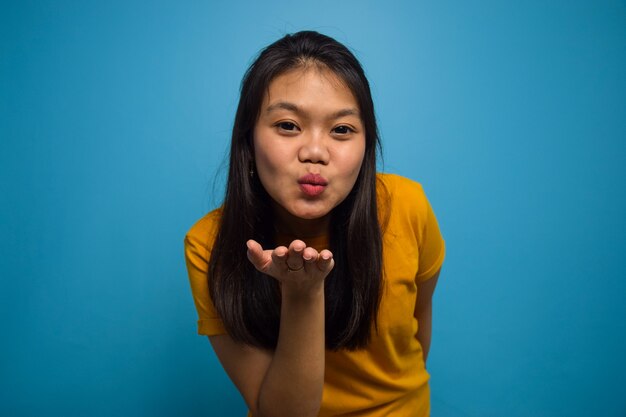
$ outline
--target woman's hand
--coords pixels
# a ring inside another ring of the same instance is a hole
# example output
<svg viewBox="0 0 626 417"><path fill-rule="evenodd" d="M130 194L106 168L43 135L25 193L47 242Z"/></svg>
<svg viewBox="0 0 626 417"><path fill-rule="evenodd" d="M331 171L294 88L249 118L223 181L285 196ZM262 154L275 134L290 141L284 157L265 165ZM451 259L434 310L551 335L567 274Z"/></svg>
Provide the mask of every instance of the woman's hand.
<svg viewBox="0 0 626 417"><path fill-rule="evenodd" d="M334 266L333 255L329 250L325 249L318 253L313 247L307 247L302 240L294 240L288 247L280 246L272 250L264 250L260 244L250 239L247 243L247 257L257 270L269 275L278 280L282 288L300 292L309 292L323 287L324 280Z"/></svg>
<svg viewBox="0 0 626 417"><path fill-rule="evenodd" d="M328 250L317 251L300 240L294 240L288 247L280 246L272 250L264 250L258 242L250 239L247 243L247 257L257 270L271 276L279 282L281 291L280 326L276 347L272 350L255 347L236 342L227 334L210 336L211 342L222 365L241 393L253 416L317 416L320 409L324 383L325 355L325 325L324 280L334 266L333 254Z"/></svg>

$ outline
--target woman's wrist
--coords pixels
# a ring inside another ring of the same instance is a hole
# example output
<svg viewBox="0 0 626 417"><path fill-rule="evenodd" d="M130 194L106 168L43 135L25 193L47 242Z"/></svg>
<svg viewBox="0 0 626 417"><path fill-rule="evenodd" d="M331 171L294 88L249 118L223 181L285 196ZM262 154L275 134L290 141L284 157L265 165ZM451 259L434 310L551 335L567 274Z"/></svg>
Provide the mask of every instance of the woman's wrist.
<svg viewBox="0 0 626 417"><path fill-rule="evenodd" d="M292 300L298 302L317 301L321 299L323 300L324 292L324 281L319 282L305 282L301 283L295 282L283 282L280 287L283 300Z"/></svg>

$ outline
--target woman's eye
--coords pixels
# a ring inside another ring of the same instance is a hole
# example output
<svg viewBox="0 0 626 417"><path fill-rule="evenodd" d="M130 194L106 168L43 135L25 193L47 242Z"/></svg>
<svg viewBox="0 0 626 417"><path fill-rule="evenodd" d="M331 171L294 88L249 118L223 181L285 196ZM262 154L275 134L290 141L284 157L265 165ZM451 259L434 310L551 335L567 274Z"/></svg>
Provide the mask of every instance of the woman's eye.
<svg viewBox="0 0 626 417"><path fill-rule="evenodd" d="M294 131L297 127L294 123L288 122L280 122L282 123L278 123L277 125L280 129L288 131Z"/></svg>
<svg viewBox="0 0 626 417"><path fill-rule="evenodd" d="M353 132L353 128L352 130L350 127L343 125L342 125L333 129L335 133L343 135L346 134Z"/></svg>

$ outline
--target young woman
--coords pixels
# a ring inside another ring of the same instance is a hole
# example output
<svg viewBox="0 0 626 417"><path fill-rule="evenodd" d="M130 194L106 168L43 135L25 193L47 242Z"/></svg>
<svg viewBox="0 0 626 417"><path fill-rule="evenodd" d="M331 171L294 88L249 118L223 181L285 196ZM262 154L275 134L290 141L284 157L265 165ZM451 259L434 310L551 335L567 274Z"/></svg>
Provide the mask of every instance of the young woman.
<svg viewBox="0 0 626 417"><path fill-rule="evenodd" d="M185 253L191 287L198 315L198 334L207 335L220 362L244 398L252 416L429 416L429 376L425 367L431 336L431 299L444 257L444 243L431 207L420 184L397 175L376 173L376 154L380 144L369 85L359 62L345 46L322 34L308 31L286 36L264 49L244 76L232 136L228 182L223 205L200 219L185 236Z"/></svg>

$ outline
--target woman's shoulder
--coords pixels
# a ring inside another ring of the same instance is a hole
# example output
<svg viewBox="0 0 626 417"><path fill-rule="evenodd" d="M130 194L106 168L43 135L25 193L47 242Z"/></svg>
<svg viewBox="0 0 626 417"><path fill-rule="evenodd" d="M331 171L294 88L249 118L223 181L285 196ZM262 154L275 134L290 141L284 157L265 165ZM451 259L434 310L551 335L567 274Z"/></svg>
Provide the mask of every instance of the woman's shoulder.
<svg viewBox="0 0 626 417"><path fill-rule="evenodd" d="M387 230L397 230L394 233L411 228L418 230L422 228L425 223L428 216L429 203L421 183L406 177L400 175L388 173L377 173L377 192L377 196L380 220Z"/></svg>
<svg viewBox="0 0 626 417"><path fill-rule="evenodd" d="M195 222L191 228L187 232L185 236L185 240L190 241L197 245L198 244L207 247L214 239L219 229L220 220L222 215L222 206L209 212Z"/></svg>
<svg viewBox="0 0 626 417"><path fill-rule="evenodd" d="M418 203L423 203L426 198L422 184L419 182L403 176L391 173L377 173L377 187L380 192L383 187L391 199L407 202L412 205Z"/></svg>

